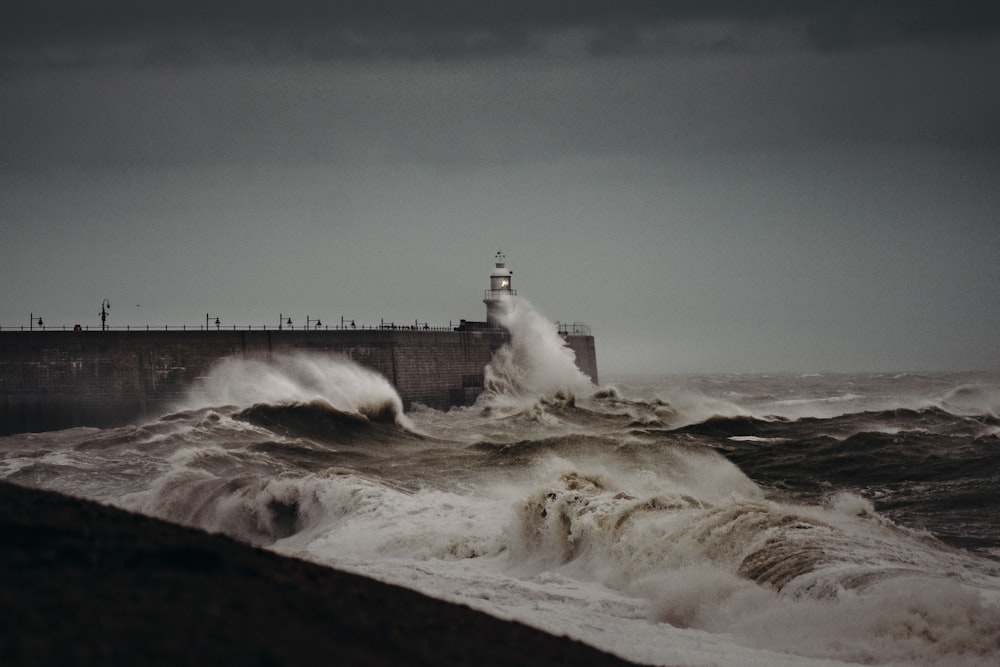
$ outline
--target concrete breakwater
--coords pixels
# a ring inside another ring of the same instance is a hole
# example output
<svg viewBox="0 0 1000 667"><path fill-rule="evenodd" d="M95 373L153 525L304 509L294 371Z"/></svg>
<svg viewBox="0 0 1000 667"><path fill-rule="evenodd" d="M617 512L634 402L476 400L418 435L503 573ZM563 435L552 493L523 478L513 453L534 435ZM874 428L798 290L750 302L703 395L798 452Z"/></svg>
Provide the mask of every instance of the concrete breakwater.
<svg viewBox="0 0 1000 667"><path fill-rule="evenodd" d="M273 355L301 352L341 355L385 376L397 390L406 410L416 403L439 409L471 404L483 389L484 369L497 349L510 339L503 330L461 331L396 330L146 331L0 331L0 434L52 430L78 426L109 427L163 414L221 359L235 357L267 360ZM564 338L575 354L579 369L598 382L596 355L593 336L571 335Z"/></svg>

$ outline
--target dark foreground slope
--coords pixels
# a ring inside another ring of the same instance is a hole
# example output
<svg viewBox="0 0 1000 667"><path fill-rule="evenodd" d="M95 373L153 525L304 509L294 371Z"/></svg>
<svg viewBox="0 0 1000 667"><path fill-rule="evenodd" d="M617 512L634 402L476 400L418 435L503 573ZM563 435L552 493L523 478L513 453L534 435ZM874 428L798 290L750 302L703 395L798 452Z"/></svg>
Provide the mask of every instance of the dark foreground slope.
<svg viewBox="0 0 1000 667"><path fill-rule="evenodd" d="M0 483L0 665L220 664L263 665L300 664L318 659L342 665L618 665L629 664L579 643L392 586L247 546L225 537L189 529L83 500Z"/></svg>

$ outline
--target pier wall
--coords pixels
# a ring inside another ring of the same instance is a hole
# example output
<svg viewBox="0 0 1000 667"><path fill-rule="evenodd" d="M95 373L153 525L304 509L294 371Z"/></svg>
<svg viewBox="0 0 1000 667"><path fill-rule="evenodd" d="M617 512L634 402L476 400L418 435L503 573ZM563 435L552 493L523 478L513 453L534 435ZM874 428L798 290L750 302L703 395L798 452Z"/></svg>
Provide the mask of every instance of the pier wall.
<svg viewBox="0 0 1000 667"><path fill-rule="evenodd" d="M189 387L207 374L217 361L229 357L269 360L273 355L298 352L341 355L383 375L395 386L407 410L416 402L437 409L471 404L483 389L483 371L495 352L509 337L502 331L338 330L208 331L0 331L0 434L51 430L79 426L109 427L160 416L185 395ZM566 341L576 354L579 368L597 381L596 355L592 336L568 336Z"/></svg>

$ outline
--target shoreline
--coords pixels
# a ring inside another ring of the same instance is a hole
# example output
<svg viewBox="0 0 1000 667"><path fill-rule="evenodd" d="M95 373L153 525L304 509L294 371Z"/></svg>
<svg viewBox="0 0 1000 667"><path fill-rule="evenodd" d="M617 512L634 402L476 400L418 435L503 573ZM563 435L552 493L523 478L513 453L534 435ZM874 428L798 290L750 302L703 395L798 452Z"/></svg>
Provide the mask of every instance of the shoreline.
<svg viewBox="0 0 1000 667"><path fill-rule="evenodd" d="M175 664L224 664L266 665L299 664L320 657L351 665L546 665L628 665L633 664L572 639L552 635L517 622L501 620L462 605L437 600L411 590L253 547L228 537L170 523L87 500L0 482L0 662L6 665Z"/></svg>

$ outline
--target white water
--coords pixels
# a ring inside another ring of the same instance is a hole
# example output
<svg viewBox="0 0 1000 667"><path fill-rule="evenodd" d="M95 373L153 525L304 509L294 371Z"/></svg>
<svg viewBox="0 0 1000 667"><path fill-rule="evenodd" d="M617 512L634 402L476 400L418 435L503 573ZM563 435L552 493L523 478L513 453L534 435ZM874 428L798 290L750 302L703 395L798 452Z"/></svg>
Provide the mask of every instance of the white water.
<svg viewBox="0 0 1000 667"><path fill-rule="evenodd" d="M759 419L797 419L808 418L829 419L847 414L902 409L917 410L939 408L956 415L1000 417L1000 387L995 376L986 373L968 372L933 376L902 374L878 376L878 385L869 382L864 388L857 386L853 376L844 375L843 384L831 393L829 375L796 376L792 375L653 376L638 381L630 378L619 389L625 394L656 395L675 410L669 425L678 427L701 422L715 416L744 416Z"/></svg>
<svg viewBox="0 0 1000 667"><path fill-rule="evenodd" d="M366 415L387 409L397 415L397 422L402 426L410 425L403 412L402 401L388 380L379 374L344 357L298 353L273 355L269 361L240 358L227 358L214 365L209 374L190 390L186 398L175 408L188 410L204 407L229 406L247 407L256 404L277 404L323 402L340 411L362 415Z"/></svg>
<svg viewBox="0 0 1000 667"><path fill-rule="evenodd" d="M902 530L874 514L864 500L843 497L830 508L797 508L764 501L751 483L734 471L716 470L709 459L693 462L685 484L653 476L614 480L615 471L581 473L568 463L553 460L516 484L450 492L426 489L411 494L344 477L329 481L319 499L332 510L304 532L277 542L275 549L392 582L582 640L635 661L657 665L772 664L813 665L825 658L842 662L893 664L995 665L1000 624L1000 580L977 572L972 558L925 544L921 535ZM739 572L739 563L756 552L776 570L802 559L802 573L780 592ZM831 565L809 570L810 557L830 557ZM965 573L956 578L937 573Z"/></svg>
<svg viewBox="0 0 1000 667"><path fill-rule="evenodd" d="M396 421L401 428L363 431L356 441L279 433L241 421L221 406L323 404L353 415L375 414L400 401L386 380L347 361L292 355L271 364L235 360L219 365L182 407L190 412L136 428L99 431L84 429L1 441L0 476L103 500L180 522L226 532L286 553L382 579L578 639L640 663L663 665L994 665L1000 662L1000 572L996 565L940 543L927 534L893 524L855 494L838 494L822 505L796 505L770 499L739 468L712 450L643 430L646 425L695 423L713 415L800 415L823 417L850 411L924 405L947 400L969 411L990 409L995 385L929 383L922 391L871 393L871 387L810 388L779 378L726 379L720 392L704 384L654 380L648 388L623 387L606 399L587 398L595 389L577 368L556 329L523 300L511 300L505 318L512 339L488 367L489 389L475 407L443 413L424 409Z"/></svg>
<svg viewBox="0 0 1000 667"><path fill-rule="evenodd" d="M530 302L520 297L505 295L501 297L499 317L502 325L510 334L510 341L498 350L485 372L486 401L496 402L504 400L527 401L533 402L540 397L561 393L567 396L591 394L596 388L587 376L579 370L575 363L575 354L559 334L556 326L536 311Z"/></svg>

